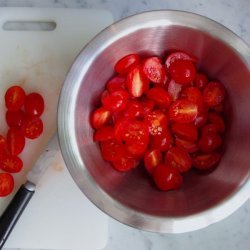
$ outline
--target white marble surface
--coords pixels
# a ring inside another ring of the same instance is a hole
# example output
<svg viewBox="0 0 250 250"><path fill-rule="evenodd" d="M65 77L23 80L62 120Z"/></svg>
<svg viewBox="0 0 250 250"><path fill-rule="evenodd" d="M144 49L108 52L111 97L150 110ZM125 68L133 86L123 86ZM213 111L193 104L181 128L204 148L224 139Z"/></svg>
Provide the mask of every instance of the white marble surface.
<svg viewBox="0 0 250 250"><path fill-rule="evenodd" d="M128 227L110 219L110 229L109 240L105 250L177 250L183 249L188 250L198 249L199 250L235 250L245 250L250 249L250 201L249 201L232 215L226 219L205 229L189 233L174 235L164 235L144 232ZM159 0L153 0L149 1L145 0L68 0L45 0L41 1L29 0L0 0L0 7L8 6L17 7L19 6L34 7L97 8L104 8L109 10L113 15L115 20L118 20L129 15L147 10L162 9L174 9L190 11L207 16L225 25L245 40L250 45L250 1L248 0Z"/></svg>

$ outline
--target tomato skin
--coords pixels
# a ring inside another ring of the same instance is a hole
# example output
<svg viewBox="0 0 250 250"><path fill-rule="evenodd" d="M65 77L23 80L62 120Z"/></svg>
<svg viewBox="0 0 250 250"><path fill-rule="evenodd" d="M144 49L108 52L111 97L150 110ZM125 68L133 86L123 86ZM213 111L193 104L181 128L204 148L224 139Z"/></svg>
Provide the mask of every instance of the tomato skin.
<svg viewBox="0 0 250 250"><path fill-rule="evenodd" d="M114 169L115 169L121 172L126 172L132 169L132 168L136 168L138 166L139 162L139 161L133 158L129 157L122 157L116 160L111 163Z"/></svg>
<svg viewBox="0 0 250 250"><path fill-rule="evenodd" d="M225 97L225 90L223 85L219 82L209 82L207 86L205 88L203 92L203 99L206 104L210 107L212 107L216 106L220 104L224 101Z"/></svg>
<svg viewBox="0 0 250 250"><path fill-rule="evenodd" d="M139 64L140 58L138 54L130 54L123 57L119 60L116 63L114 67L115 71L119 74L124 74L128 73L130 69Z"/></svg>
<svg viewBox="0 0 250 250"><path fill-rule="evenodd" d="M214 167L219 164L219 163L221 159L221 155L218 153L213 153L209 154L200 154L193 158L192 161L193 166L197 169L202 170L206 170Z"/></svg>
<svg viewBox="0 0 250 250"><path fill-rule="evenodd" d="M138 65L136 66L130 70L127 76L126 83L129 94L133 97L139 97L141 96L148 90L149 86L149 81L143 73L141 65Z"/></svg>
<svg viewBox="0 0 250 250"><path fill-rule="evenodd" d="M149 174L152 174L157 165L162 161L162 154L160 150L154 149L150 149L152 150L147 150L144 156L144 165L146 169Z"/></svg>
<svg viewBox="0 0 250 250"><path fill-rule="evenodd" d="M144 108L140 101L132 100L130 101L128 101L126 106L123 112L123 116L129 119L139 118L143 118L144 116Z"/></svg>
<svg viewBox="0 0 250 250"><path fill-rule="evenodd" d="M21 159L17 156L15 155L11 155L5 154L0 157L0 169L1 169L9 173L17 173L21 171L23 167L23 163Z"/></svg>
<svg viewBox="0 0 250 250"><path fill-rule="evenodd" d="M190 123L194 121L198 114L198 108L197 104L188 100L184 99L182 100L178 100L172 103L169 109L169 118L177 123Z"/></svg>
<svg viewBox="0 0 250 250"><path fill-rule="evenodd" d="M214 112L209 112L208 115L208 119L211 123L216 125L218 129L219 133L224 133L225 131L225 123L222 117L216 113Z"/></svg>
<svg viewBox="0 0 250 250"><path fill-rule="evenodd" d="M195 86L201 90L203 90L206 86L208 83L208 78L206 77L207 76L201 73L197 73L195 79Z"/></svg>
<svg viewBox="0 0 250 250"><path fill-rule="evenodd" d="M194 153L194 152L198 151L198 147L196 143L194 142L187 141L187 140L176 137L175 140L175 145L179 148L180 148L189 153Z"/></svg>
<svg viewBox="0 0 250 250"><path fill-rule="evenodd" d="M154 87L150 89L146 92L146 96L150 99L153 100L156 105L161 108L168 108L170 104L171 100L171 96L170 95L164 88L160 87Z"/></svg>
<svg viewBox="0 0 250 250"><path fill-rule="evenodd" d="M91 119L91 124L93 128L97 129L101 127L107 123L110 118L111 114L110 111L103 107L100 107L92 112L91 114L90 121Z"/></svg>
<svg viewBox="0 0 250 250"><path fill-rule="evenodd" d="M207 122L208 117L208 113L207 112L203 112L203 113L197 115L197 116L194 121L194 125L198 128L203 127Z"/></svg>
<svg viewBox="0 0 250 250"><path fill-rule="evenodd" d="M198 138L198 131L194 124L186 124L176 123L172 125L171 130L175 135L179 137L188 141L195 142Z"/></svg>
<svg viewBox="0 0 250 250"><path fill-rule="evenodd" d="M24 106L25 113L30 116L41 116L44 111L44 100L42 96L38 93L33 92L33 93L28 94L25 99Z"/></svg>
<svg viewBox="0 0 250 250"><path fill-rule="evenodd" d="M153 173L153 179L155 183L155 184L159 189L163 191L179 189L181 187L183 180L183 178L181 174L175 169L165 164L159 164L155 169Z"/></svg>
<svg viewBox="0 0 250 250"><path fill-rule="evenodd" d="M169 83L168 88L168 92L172 98L173 101L177 100L179 96L180 92L181 94L182 87L183 85L176 83L172 78L171 81Z"/></svg>
<svg viewBox="0 0 250 250"><path fill-rule="evenodd" d="M166 67L169 68L172 63L177 60L187 60L192 62L196 62L197 59L194 57L184 52L178 51L179 52L174 52L167 56L165 63Z"/></svg>
<svg viewBox="0 0 250 250"><path fill-rule="evenodd" d="M195 78L196 74L196 70L192 62L187 60L177 60L170 64L169 71L171 76L175 82L185 85L191 83Z"/></svg>
<svg viewBox="0 0 250 250"><path fill-rule="evenodd" d="M165 129L159 134L152 136L150 136L150 147L153 148L157 149L163 152L168 150L170 146L172 143L172 137L170 133L167 129Z"/></svg>
<svg viewBox="0 0 250 250"><path fill-rule="evenodd" d="M7 141L7 147L11 155L16 155L20 154L23 150L25 145L25 138L22 130L14 128L10 128L8 131L7 136L6 143Z"/></svg>
<svg viewBox="0 0 250 250"><path fill-rule="evenodd" d="M210 132L212 133L202 134L202 135L198 143L198 146L201 151L205 153L209 153L212 152L217 149L222 145L222 140L218 133L214 133Z"/></svg>
<svg viewBox="0 0 250 250"><path fill-rule="evenodd" d="M180 148L178 147L173 147L169 149L165 156L165 163L176 169L181 173L186 172L191 168L192 164L191 159L188 153Z"/></svg>
<svg viewBox="0 0 250 250"><path fill-rule="evenodd" d="M6 139L1 135L0 136L0 155L3 153L5 153L7 149Z"/></svg>
<svg viewBox="0 0 250 250"><path fill-rule="evenodd" d="M109 80L106 86L106 87L109 92L110 93L114 92L118 90L125 90L125 84L126 78L124 76L118 75L116 76L115 76Z"/></svg>
<svg viewBox="0 0 250 250"><path fill-rule="evenodd" d="M0 173L0 197L4 197L8 195L13 191L14 187L14 179L12 175L8 173Z"/></svg>
<svg viewBox="0 0 250 250"><path fill-rule="evenodd" d="M7 89L6 93L5 94L5 105L8 110L15 111L19 110L23 105L25 101L25 92L22 87L16 85Z"/></svg>
<svg viewBox="0 0 250 250"><path fill-rule="evenodd" d="M39 137L43 132L43 124L42 120L38 117L27 117L22 127L22 131L23 131L25 137L31 139L35 139Z"/></svg>
<svg viewBox="0 0 250 250"><path fill-rule="evenodd" d="M104 126L100 128L95 131L93 136L93 140L96 141L103 141L107 140L114 139L114 127L112 126Z"/></svg>
<svg viewBox="0 0 250 250"><path fill-rule="evenodd" d="M218 128L215 124L211 123L207 124L203 127L201 129L201 135L206 135L210 133L217 133L219 132Z"/></svg>
<svg viewBox="0 0 250 250"><path fill-rule="evenodd" d="M6 121L9 127L15 127L20 128L23 124L25 119L25 115L23 111L21 110L13 111L7 110L6 115Z"/></svg>
<svg viewBox="0 0 250 250"><path fill-rule="evenodd" d="M144 62L142 68L143 66L143 71L147 78L151 81L155 83L164 85L165 82L167 77L166 74L166 70L164 66L162 65L161 60L159 57L148 57Z"/></svg>

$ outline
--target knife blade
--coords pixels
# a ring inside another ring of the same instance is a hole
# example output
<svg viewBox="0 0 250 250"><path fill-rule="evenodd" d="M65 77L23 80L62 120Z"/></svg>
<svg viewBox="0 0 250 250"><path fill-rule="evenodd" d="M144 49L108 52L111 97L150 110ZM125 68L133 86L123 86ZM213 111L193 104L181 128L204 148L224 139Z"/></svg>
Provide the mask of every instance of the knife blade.
<svg viewBox="0 0 250 250"><path fill-rule="evenodd" d="M36 186L39 181L43 175L46 171L57 152L58 152L59 148L57 134L50 139L45 149L27 175L27 180L19 189L13 198L0 218L0 248L1 250L11 232L13 229L24 210L35 192Z"/></svg>

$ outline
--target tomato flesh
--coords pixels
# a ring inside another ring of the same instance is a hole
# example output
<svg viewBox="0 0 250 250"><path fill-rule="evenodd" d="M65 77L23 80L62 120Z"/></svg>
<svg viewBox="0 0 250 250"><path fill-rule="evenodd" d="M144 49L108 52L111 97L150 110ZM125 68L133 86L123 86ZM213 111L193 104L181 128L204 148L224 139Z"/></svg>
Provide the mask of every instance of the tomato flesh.
<svg viewBox="0 0 250 250"><path fill-rule="evenodd" d="M113 126L104 126L100 128L95 131L93 137L94 141L102 141L109 140L114 138L114 130Z"/></svg>
<svg viewBox="0 0 250 250"><path fill-rule="evenodd" d="M11 155L5 154L0 157L0 169L2 169L4 171L11 173L17 173L21 171L23 166L23 162L22 161L19 157L15 155Z"/></svg>
<svg viewBox="0 0 250 250"><path fill-rule="evenodd" d="M169 55L168 56L166 59L165 64L168 69L169 67L174 61L179 60L187 60L192 62L196 62L196 58L195 58L192 56L191 56L184 52L174 52Z"/></svg>
<svg viewBox="0 0 250 250"><path fill-rule="evenodd" d="M165 129L159 134L157 134L153 136L151 134L150 139L150 143L149 143L151 148L154 148L159 150L163 152L168 150L170 146L172 143L172 137L170 133L167 129Z"/></svg>
<svg viewBox="0 0 250 250"><path fill-rule="evenodd" d="M153 100L156 105L157 106L161 108L168 108L170 104L171 100L171 96L170 95L164 88L160 87L154 87L150 89L146 92L146 96L150 99Z"/></svg>
<svg viewBox="0 0 250 250"><path fill-rule="evenodd" d="M176 123L172 125L171 130L175 135L179 137L189 141L194 142L198 139L198 131L194 124L186 124Z"/></svg>
<svg viewBox="0 0 250 250"><path fill-rule="evenodd" d="M180 148L189 153L193 153L197 151L198 149L197 143L188 141L184 139L176 137L175 140L175 145L179 148Z"/></svg>
<svg viewBox="0 0 250 250"><path fill-rule="evenodd" d="M149 174L152 174L157 165L162 161L162 154L160 150L156 149L152 149L147 151L144 156L144 165L146 169Z"/></svg>
<svg viewBox="0 0 250 250"><path fill-rule="evenodd" d="M16 155L20 154L23 150L25 145L25 138L22 130L14 128L10 128L8 131L7 136L6 143L7 141L7 147L11 155Z"/></svg>
<svg viewBox="0 0 250 250"><path fill-rule="evenodd" d="M149 132L150 134L154 136L155 135L160 135L167 127L168 118L167 115L160 110L154 110L150 112L146 115L146 120L148 124Z"/></svg>
<svg viewBox="0 0 250 250"><path fill-rule="evenodd" d="M91 119L90 117L92 127L96 129L97 129L101 127L107 123L111 115L110 111L103 107L101 107L93 111L92 115L91 113Z"/></svg>
<svg viewBox="0 0 250 250"><path fill-rule="evenodd" d="M204 101L209 107L213 107L218 105L222 103L225 98L225 90L223 85L219 82L210 82L205 88L203 92L203 97Z"/></svg>
<svg viewBox="0 0 250 250"><path fill-rule="evenodd" d="M27 117L22 127L23 132L25 137L31 139L35 139L39 137L43 132L43 124L42 120L38 117Z"/></svg>
<svg viewBox="0 0 250 250"><path fill-rule="evenodd" d="M0 197L4 197L8 195L13 191L14 187L14 179L12 175L8 173L0 173Z"/></svg>
<svg viewBox="0 0 250 250"><path fill-rule="evenodd" d="M129 157L122 157L112 162L112 164L113 168L121 172L125 172L131 170L133 168L137 167L139 162L139 161L133 158Z"/></svg>

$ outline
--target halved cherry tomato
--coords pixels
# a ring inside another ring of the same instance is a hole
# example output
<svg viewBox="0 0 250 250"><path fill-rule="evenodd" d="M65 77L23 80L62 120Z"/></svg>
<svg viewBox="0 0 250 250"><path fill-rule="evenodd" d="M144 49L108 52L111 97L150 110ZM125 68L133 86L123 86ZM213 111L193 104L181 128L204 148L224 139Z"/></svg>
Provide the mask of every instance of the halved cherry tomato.
<svg viewBox="0 0 250 250"><path fill-rule="evenodd" d="M165 63L165 65L166 65L168 69L169 67L174 61L179 60L187 60L192 62L196 62L196 58L187 54L187 53L182 52L178 51L179 52L174 52L167 56Z"/></svg>
<svg viewBox="0 0 250 250"><path fill-rule="evenodd" d="M125 90L125 83L126 79L125 76L124 76L119 75L115 76L109 80L106 86L107 90L111 93L114 92L118 90Z"/></svg>
<svg viewBox="0 0 250 250"><path fill-rule="evenodd" d="M101 100L104 108L113 112L119 112L125 108L126 106L129 95L127 91L123 90L117 90L117 91L110 93L107 91L105 91L103 92Z"/></svg>
<svg viewBox="0 0 250 250"><path fill-rule="evenodd" d="M38 117L27 117L25 120L24 125L23 123L22 129L26 138L33 139L37 138L42 134L43 130L43 124L42 120Z"/></svg>
<svg viewBox="0 0 250 250"><path fill-rule="evenodd" d="M196 74L196 70L192 62L187 60L177 60L173 62L172 62L169 67L169 72L174 81L180 84L186 85L187 84L191 83L195 78Z"/></svg>
<svg viewBox="0 0 250 250"><path fill-rule="evenodd" d="M198 128L199 128L205 125L207 121L208 115L208 113L207 112L203 112L203 113L198 114L194 121L194 125Z"/></svg>
<svg viewBox="0 0 250 250"><path fill-rule="evenodd" d="M164 88L160 87L154 87L150 89L146 92L146 96L150 99L153 100L156 105L161 108L168 108L170 104L171 100L171 96L170 95Z"/></svg>
<svg viewBox="0 0 250 250"><path fill-rule="evenodd" d="M195 86L201 90L203 90L206 86L208 83L208 78L206 77L207 76L201 73L197 73L195 79Z"/></svg>
<svg viewBox="0 0 250 250"><path fill-rule="evenodd" d="M210 123L208 124L207 124L203 127L201 129L201 135L206 135L210 133L218 133L219 131L218 126L216 124Z"/></svg>
<svg viewBox="0 0 250 250"><path fill-rule="evenodd" d="M213 107L218 105L222 103L224 101L225 97L225 90L223 85L219 82L210 82L205 88L203 92L203 97L204 101L209 107Z"/></svg>
<svg viewBox="0 0 250 250"><path fill-rule="evenodd" d="M210 132L212 133L206 133L208 134L203 133L198 143L198 146L201 151L205 153L209 153L219 148L222 144L222 140L219 134Z"/></svg>
<svg viewBox="0 0 250 250"><path fill-rule="evenodd" d="M190 123L194 121L198 114L198 108L197 104L188 100L184 99L182 100L178 100L172 103L169 109L169 113L170 119L178 123Z"/></svg>
<svg viewBox="0 0 250 250"><path fill-rule="evenodd" d="M12 175L8 173L0 173L0 197L4 197L8 195L13 191L14 187L14 179Z"/></svg>
<svg viewBox="0 0 250 250"><path fill-rule="evenodd" d="M25 101L25 96L26 96L24 91L22 87L16 85L11 87L6 91L5 96L5 104L7 109L12 111L16 111L20 109L23 105Z"/></svg>
<svg viewBox="0 0 250 250"><path fill-rule="evenodd" d="M194 167L200 170L206 170L216 166L220 161L221 157L222 156L218 153L212 153L210 154L200 154L195 157L192 159L192 163Z"/></svg>
<svg viewBox="0 0 250 250"><path fill-rule="evenodd" d="M191 142L177 137L175 139L175 145L180 148L184 150L189 153L193 153L197 151L198 149L198 147L196 143L195 142Z"/></svg>
<svg viewBox="0 0 250 250"><path fill-rule="evenodd" d="M13 111L7 110L6 115L6 121L9 127L15 127L20 128L23 124L25 119L25 115L23 111L21 110Z"/></svg>
<svg viewBox="0 0 250 250"><path fill-rule="evenodd" d="M172 167L176 169L180 172L185 172L189 170L191 168L192 164L191 159L188 153L182 149L178 147L173 147L169 149L165 156L165 162Z"/></svg>
<svg viewBox="0 0 250 250"><path fill-rule="evenodd" d="M133 158L129 157L122 157L112 162L112 164L113 168L119 171L124 172L128 171L133 168L136 168L138 166L139 162L139 161Z"/></svg>
<svg viewBox="0 0 250 250"><path fill-rule="evenodd" d="M128 101L126 106L124 110L123 111L123 116L130 119L137 118L143 118L144 114L144 108L141 102L136 100L131 100L129 101Z"/></svg>
<svg viewBox="0 0 250 250"><path fill-rule="evenodd" d="M16 173L20 172L23 166L23 162L22 161L18 156L14 155L11 155L5 154L0 157L0 169L1 169L7 172L12 173Z"/></svg>
<svg viewBox="0 0 250 250"><path fill-rule="evenodd" d="M155 169L153 173L153 179L156 185L160 190L165 191L170 190L179 189L182 184L183 180L183 178L182 176L176 169L169 166L165 164L159 164Z"/></svg>
<svg viewBox="0 0 250 250"><path fill-rule="evenodd" d="M25 145L25 139L23 131L19 129L14 128L10 128L8 131L6 140L7 146L7 147L9 151L12 155L16 155L20 154L23 150Z"/></svg>
<svg viewBox="0 0 250 250"><path fill-rule="evenodd" d="M44 101L43 97L39 94L34 92L27 95L25 99L24 106L25 113L31 116L41 116L44 111Z"/></svg>
<svg viewBox="0 0 250 250"><path fill-rule="evenodd" d="M109 125L105 126L104 126L100 128L95 131L93 137L94 141L102 141L109 140L114 138L114 127Z"/></svg>
<svg viewBox="0 0 250 250"><path fill-rule="evenodd" d="M182 87L183 85L176 83L172 78L171 81L169 83L168 88L168 92L171 96L173 101L177 100L182 89Z"/></svg>
<svg viewBox="0 0 250 250"><path fill-rule="evenodd" d="M162 161L162 154L160 150L156 149L151 149L146 152L144 156L144 165L146 169L149 174L152 174L157 165Z"/></svg>
<svg viewBox="0 0 250 250"><path fill-rule="evenodd" d="M173 141L170 132L169 133L168 129L164 129L162 132L153 136L150 136L150 147L153 148L157 149L163 152L168 150Z"/></svg>
<svg viewBox="0 0 250 250"><path fill-rule="evenodd" d="M225 131L225 124L223 118L221 116L214 112L209 112L208 115L208 119L211 123L215 124L218 128L218 130L220 133L224 133Z"/></svg>
<svg viewBox="0 0 250 250"><path fill-rule="evenodd" d="M128 73L129 70L138 64L139 64L140 58L138 54L130 54L125 56L118 61L117 62L114 67L115 71L119 74L124 74Z"/></svg>
<svg viewBox="0 0 250 250"><path fill-rule="evenodd" d="M93 111L90 118L92 127L96 129L97 129L106 124L109 120L111 115L110 111L103 107L101 107Z"/></svg>
<svg viewBox="0 0 250 250"><path fill-rule="evenodd" d="M152 80L152 82L164 85L167 79L166 70L166 68L162 65L161 60L159 57L150 57L146 59L143 64L143 71L144 73L151 82Z"/></svg>
<svg viewBox="0 0 250 250"><path fill-rule="evenodd" d="M127 88L131 96L135 97L139 97L141 96L148 90L149 86L149 81L144 74L140 65L138 65L136 66L130 70L127 76L126 82Z"/></svg>
<svg viewBox="0 0 250 250"><path fill-rule="evenodd" d="M217 113L222 113L224 111L224 107L223 103L220 103L220 104L213 107L211 108Z"/></svg>
<svg viewBox="0 0 250 250"><path fill-rule="evenodd" d="M100 142L101 152L104 160L109 161L113 161L118 160L123 157L126 156L126 152L125 147L122 143L117 141L118 140L112 139L111 140L107 140L103 141Z"/></svg>
<svg viewBox="0 0 250 250"><path fill-rule="evenodd" d="M145 97L143 99L142 97L141 104L143 108L144 114L145 115L154 109L155 105L154 101L151 100Z"/></svg>
<svg viewBox="0 0 250 250"><path fill-rule="evenodd" d="M168 118L167 115L160 110L154 110L152 111L147 113L145 120L147 121L149 129L149 133L152 135L160 135L167 127Z"/></svg>
<svg viewBox="0 0 250 250"><path fill-rule="evenodd" d="M0 155L3 153L5 153L7 148L6 140L1 134L0 137Z"/></svg>
<svg viewBox="0 0 250 250"><path fill-rule="evenodd" d="M179 137L188 141L195 142L198 138L198 131L194 124L186 124L176 123L172 125L171 130L175 135Z"/></svg>

